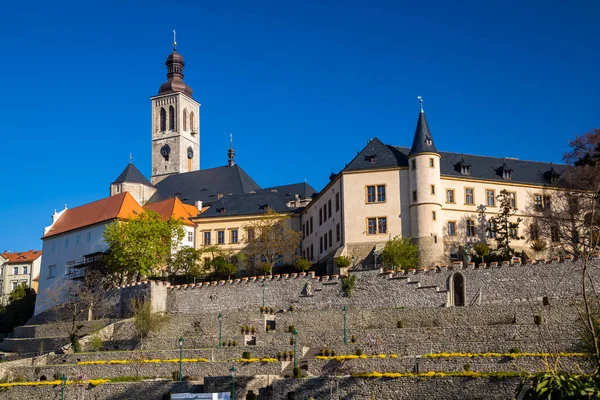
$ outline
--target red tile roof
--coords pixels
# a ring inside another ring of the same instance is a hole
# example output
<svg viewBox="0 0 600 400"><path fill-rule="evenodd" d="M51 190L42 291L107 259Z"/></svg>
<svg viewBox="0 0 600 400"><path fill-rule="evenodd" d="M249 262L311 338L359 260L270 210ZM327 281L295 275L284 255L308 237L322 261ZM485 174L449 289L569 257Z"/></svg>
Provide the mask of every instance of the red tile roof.
<svg viewBox="0 0 600 400"><path fill-rule="evenodd" d="M184 224L190 226L195 226L194 222L190 222L190 218L195 216L200 213L196 207L182 203L182 202L176 197L150 204L144 206L144 208L155 212L161 215L163 220L167 220L171 218L176 219L182 219Z"/></svg>
<svg viewBox="0 0 600 400"><path fill-rule="evenodd" d="M6 259L9 264L16 263L33 262L42 255L42 250L29 250L24 252L15 252L11 253L7 252L1 254Z"/></svg>
<svg viewBox="0 0 600 400"><path fill-rule="evenodd" d="M123 193L67 210L60 216L58 220L44 236L46 238L77 229L116 219L124 219L132 217L136 213L140 213L144 210L128 192Z"/></svg>

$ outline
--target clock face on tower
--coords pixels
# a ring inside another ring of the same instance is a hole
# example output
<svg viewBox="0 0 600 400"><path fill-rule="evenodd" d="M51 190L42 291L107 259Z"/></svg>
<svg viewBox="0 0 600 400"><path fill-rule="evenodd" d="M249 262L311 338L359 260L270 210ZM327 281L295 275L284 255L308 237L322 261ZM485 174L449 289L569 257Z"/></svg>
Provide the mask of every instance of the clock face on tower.
<svg viewBox="0 0 600 400"><path fill-rule="evenodd" d="M164 158L167 162L168 161L170 152L171 150L169 145L167 144L161 148L160 153Z"/></svg>
<svg viewBox="0 0 600 400"><path fill-rule="evenodd" d="M188 147L187 151L187 155L188 159L192 159L194 154L192 147Z"/></svg>

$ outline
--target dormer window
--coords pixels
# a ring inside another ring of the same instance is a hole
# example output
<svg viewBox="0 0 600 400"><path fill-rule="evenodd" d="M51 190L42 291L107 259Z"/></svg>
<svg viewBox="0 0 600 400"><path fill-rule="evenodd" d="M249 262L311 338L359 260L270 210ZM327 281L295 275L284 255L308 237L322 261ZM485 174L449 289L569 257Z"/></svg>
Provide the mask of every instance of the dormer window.
<svg viewBox="0 0 600 400"><path fill-rule="evenodd" d="M431 146L432 144L432 140L430 136L426 136L425 140L425 144L428 146Z"/></svg>
<svg viewBox="0 0 600 400"><path fill-rule="evenodd" d="M471 171L471 166L469 165L461 165L460 167L460 171L461 175L470 175Z"/></svg>
<svg viewBox="0 0 600 400"><path fill-rule="evenodd" d="M552 166L550 170L545 172L544 175L544 179L549 182L552 183L557 183L560 177L560 174L556 172Z"/></svg>
<svg viewBox="0 0 600 400"><path fill-rule="evenodd" d="M502 174L503 179L510 180L512 177L512 170L508 169L503 169Z"/></svg>
<svg viewBox="0 0 600 400"><path fill-rule="evenodd" d="M366 155L365 158L365 160L370 162L371 164L375 164L377 159L376 155Z"/></svg>

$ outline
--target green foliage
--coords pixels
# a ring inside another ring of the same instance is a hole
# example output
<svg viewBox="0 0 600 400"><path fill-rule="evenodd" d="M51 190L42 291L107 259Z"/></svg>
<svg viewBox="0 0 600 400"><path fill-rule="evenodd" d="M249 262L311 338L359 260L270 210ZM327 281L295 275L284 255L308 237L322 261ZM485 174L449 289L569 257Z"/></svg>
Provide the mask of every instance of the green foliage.
<svg viewBox="0 0 600 400"><path fill-rule="evenodd" d="M111 272L119 277L121 282L125 280L149 275L166 265L171 256L173 250L181 241L185 233L181 220L163 220L160 214L147 210L129 220L114 222L108 225L103 235L105 241L108 245L110 250L105 257L105 261Z"/></svg>
<svg viewBox="0 0 600 400"><path fill-rule="evenodd" d="M71 333L70 335L70 339L71 347L75 353L80 353L82 349L81 350L81 345L79 341L79 337L78 337L77 333Z"/></svg>
<svg viewBox="0 0 600 400"><path fill-rule="evenodd" d="M489 219L490 224L486 231L495 233L495 238L497 251L506 259L510 259L514 253L514 251L510 246L510 241L522 239L522 237L518 237L511 234L511 232L518 232L518 227L523 218L513 218L517 210L511 206L511 193L504 189L496 197L500 212Z"/></svg>
<svg viewBox="0 0 600 400"><path fill-rule="evenodd" d="M471 371L471 364L469 363L465 363L463 366L464 371L467 372Z"/></svg>
<svg viewBox="0 0 600 400"><path fill-rule="evenodd" d="M390 239L386 244L381 254L382 259L385 265L392 267L396 272L399 268L404 270L417 267L418 261L418 246L412 243L410 238L404 238L397 236Z"/></svg>
<svg viewBox="0 0 600 400"><path fill-rule="evenodd" d="M170 268L172 274L183 276L189 279L190 278L199 277L203 271L201 264L202 255L202 251L194 248L185 246L175 253L175 255L171 257L169 264Z"/></svg>
<svg viewBox="0 0 600 400"><path fill-rule="evenodd" d="M302 374L301 367L299 366L295 366L293 370L293 377L298 379L301 378L302 378Z"/></svg>
<svg viewBox="0 0 600 400"><path fill-rule="evenodd" d="M597 374L593 375L571 374L560 372L551 371L538 374L523 383L519 389L519 393L526 389L522 398L526 400L556 399L569 400L573 400L587 398L600 398L600 378Z"/></svg>
<svg viewBox="0 0 600 400"><path fill-rule="evenodd" d="M339 256L341 257L336 257L334 260L335 266L340 269L344 268L348 268L351 264L352 262L351 258L347 256Z"/></svg>
<svg viewBox="0 0 600 400"><path fill-rule="evenodd" d="M15 327L23 325L32 317L34 312L36 295L35 291L24 284L20 284L11 293L9 297L9 304L5 307L0 307L0 333L10 333Z"/></svg>
<svg viewBox="0 0 600 400"><path fill-rule="evenodd" d="M478 257L483 258L489 256L490 252L489 246L485 243L479 243L475 245L474 244L473 249Z"/></svg>
<svg viewBox="0 0 600 400"><path fill-rule="evenodd" d="M243 351L242 354L242 359L250 359L251 357L251 355L249 351Z"/></svg>
<svg viewBox="0 0 600 400"><path fill-rule="evenodd" d="M312 264L311 262L304 258L299 258L294 262L294 266L298 271L302 272L306 272L311 268Z"/></svg>
<svg viewBox="0 0 600 400"><path fill-rule="evenodd" d="M132 307L134 310L134 327L136 331L142 339L146 338L150 332L156 332L169 321L169 316L164 314L156 313L152 311L150 302L133 302Z"/></svg>
<svg viewBox="0 0 600 400"><path fill-rule="evenodd" d="M259 272L264 275L269 274L271 271L271 264L269 263L260 263L258 267Z"/></svg>
<svg viewBox="0 0 600 400"><path fill-rule="evenodd" d="M363 354L363 350L359 348L358 347L355 351L355 354L358 356L362 356Z"/></svg>
<svg viewBox="0 0 600 400"><path fill-rule="evenodd" d="M402 320L398 320L397 323L397 328L402 329L403 327L403 322Z"/></svg>
<svg viewBox="0 0 600 400"><path fill-rule="evenodd" d="M534 321L535 325L541 325L543 321L543 319L541 315L535 315L534 317Z"/></svg>
<svg viewBox="0 0 600 400"><path fill-rule="evenodd" d="M530 247L533 252L537 255L538 255L547 249L547 245L546 241L539 239L540 240L535 240L531 242Z"/></svg>
<svg viewBox="0 0 600 400"><path fill-rule="evenodd" d="M228 277L228 279L231 279L231 276L236 274L237 272L237 266L232 263L228 262L222 265L221 265L217 272L221 274L229 276Z"/></svg>
<svg viewBox="0 0 600 400"><path fill-rule="evenodd" d="M344 294L348 297L350 297L353 290L355 286L356 279L356 275L347 275L349 276L344 276L341 281L342 281L342 290Z"/></svg>

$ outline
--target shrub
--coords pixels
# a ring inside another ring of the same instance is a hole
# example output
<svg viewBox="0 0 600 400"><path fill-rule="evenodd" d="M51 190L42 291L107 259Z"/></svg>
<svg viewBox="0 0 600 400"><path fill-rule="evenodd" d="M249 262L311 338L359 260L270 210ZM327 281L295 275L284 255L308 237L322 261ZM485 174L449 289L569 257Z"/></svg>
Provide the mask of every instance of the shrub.
<svg viewBox="0 0 600 400"><path fill-rule="evenodd" d="M356 343L357 339L355 335L352 335L351 337L351 341L352 343Z"/></svg>
<svg viewBox="0 0 600 400"><path fill-rule="evenodd" d="M355 351L355 354L358 356L362 356L363 354L363 350L359 348L358 347Z"/></svg>
<svg viewBox="0 0 600 400"><path fill-rule="evenodd" d="M292 333L294 330L294 325L289 325L288 330L289 333Z"/></svg>
<svg viewBox="0 0 600 400"><path fill-rule="evenodd" d="M534 317L534 321L535 325L541 325L543 321L542 316L540 315L535 315Z"/></svg>
<svg viewBox="0 0 600 400"><path fill-rule="evenodd" d="M264 275L268 275L271 271L271 264L269 263L260 263L258 266L258 270Z"/></svg>
<svg viewBox="0 0 600 400"><path fill-rule="evenodd" d="M179 381L179 371L177 370L173 371L172 372L172 380L175 381Z"/></svg>
<svg viewBox="0 0 600 400"><path fill-rule="evenodd" d="M515 347L514 347L509 350L510 355L511 354L514 354L521 353L521 350L519 348Z"/></svg>
<svg viewBox="0 0 600 400"><path fill-rule="evenodd" d="M335 266L340 269L344 268L348 268L351 264L352 262L350 257L346 256L335 257L334 262Z"/></svg>
<svg viewBox="0 0 600 400"><path fill-rule="evenodd" d="M354 288L356 280L356 275L350 275L348 276L344 276L342 279L342 290L344 294L349 298Z"/></svg>
<svg viewBox="0 0 600 400"><path fill-rule="evenodd" d="M242 359L249 359L251 358L250 353L249 351L244 351L242 354Z"/></svg>
<svg viewBox="0 0 600 400"><path fill-rule="evenodd" d="M402 320L398 320L397 323L397 328L401 329L402 327L403 329L403 322Z"/></svg>
<svg viewBox="0 0 600 400"><path fill-rule="evenodd" d="M325 349L325 353L324 355L326 356L330 356L331 354L331 353L330 349L326 348L328 349Z"/></svg>
<svg viewBox="0 0 600 400"><path fill-rule="evenodd" d="M296 366L293 370L293 377L296 378L302 378L302 374L300 366Z"/></svg>
<svg viewBox="0 0 600 400"><path fill-rule="evenodd" d="M301 272L305 272L309 270L312 266L311 262L306 259L302 258L299 258L295 261L294 266L297 270Z"/></svg>
<svg viewBox="0 0 600 400"><path fill-rule="evenodd" d="M470 363L467 363L463 365L463 368L465 372L467 372L471 371L471 367Z"/></svg>
<svg viewBox="0 0 600 400"><path fill-rule="evenodd" d="M296 307L292 304L291 306L290 304L289 311L293 312L295 308Z"/></svg>
<svg viewBox="0 0 600 400"><path fill-rule="evenodd" d="M385 265L390 266L395 270L400 269L398 268L405 269L415 268L418 263L418 246L412 243L411 238L403 238L397 235L396 237L389 239L381 253L382 259Z"/></svg>

